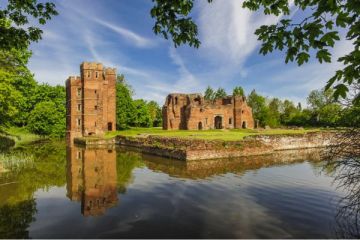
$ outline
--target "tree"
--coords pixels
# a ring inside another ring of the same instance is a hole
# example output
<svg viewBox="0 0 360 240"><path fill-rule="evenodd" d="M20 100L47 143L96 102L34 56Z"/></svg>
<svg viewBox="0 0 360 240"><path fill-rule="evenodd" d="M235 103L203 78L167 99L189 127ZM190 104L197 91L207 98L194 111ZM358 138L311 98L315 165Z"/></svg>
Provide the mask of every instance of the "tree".
<svg viewBox="0 0 360 240"><path fill-rule="evenodd" d="M10 122L15 124L21 122L21 118L29 112L26 107L30 104L26 101L27 97L31 96L36 83L26 65L31 54L28 50L18 50L12 49L8 51L0 49L0 92L1 90L0 99L0 125L5 126Z"/></svg>
<svg viewBox="0 0 360 240"><path fill-rule="evenodd" d="M209 86L208 86L205 91L204 95L204 99L209 100L214 100L215 98L215 93L213 89Z"/></svg>
<svg viewBox="0 0 360 240"><path fill-rule="evenodd" d="M293 102L289 100L284 100L283 105L283 111L281 115L280 116L281 123L287 125L291 122L294 117L300 113L301 113L301 106L299 111L298 107L297 109L295 106Z"/></svg>
<svg viewBox="0 0 360 240"><path fill-rule="evenodd" d="M0 10L0 50L23 49L27 49L31 42L36 42L41 39L42 30L36 26L28 26L30 21L35 24L35 19L39 24L43 25L54 16L58 14L55 8L55 4L48 2L39 2L36 0L7 0L7 6Z"/></svg>
<svg viewBox="0 0 360 240"><path fill-rule="evenodd" d="M0 69L0 124L3 128L4 127L8 126L12 119L14 117L19 113L19 109L18 107L23 100L23 98L21 94L13 85L14 74L9 73L4 71Z"/></svg>
<svg viewBox="0 0 360 240"><path fill-rule="evenodd" d="M334 126L340 118L339 113L340 115L341 107L334 99L333 91L330 89L328 90L317 90L311 91L307 99L309 105L314 117L314 123L327 126Z"/></svg>
<svg viewBox="0 0 360 240"><path fill-rule="evenodd" d="M351 84L354 83L360 83L360 61L359 57L360 53L360 5L358 0L309 0L305 1L297 0L293 2L295 6L294 9L299 9L308 15L299 20L291 17L290 6L290 1L282 0L271 0L267 1L251 0L244 0L243 7L253 11L262 11L267 15L282 16L282 19L276 24L260 26L255 32L262 44L260 51L261 54L265 55L275 50L286 51L285 63L296 61L299 66L309 61L311 52L316 52L316 57L320 63L327 62L331 62L331 54L329 50L334 47L336 41L345 38L353 42L353 49L349 54L341 56L337 61L342 62L344 66L342 69L337 70L335 75L329 79L325 89L333 87L335 90L334 94L335 98L341 97L345 98ZM161 0L154 0L155 4L151 11L151 15L156 21L153 29L154 33L163 35L166 40L171 35L175 48L183 43L197 48L201 45L197 36L198 32L197 27L189 15L192 10L194 0L173 1ZM360 94L353 101L360 101ZM344 37L338 34L344 32ZM213 0L208 0L209 4Z"/></svg>
<svg viewBox="0 0 360 240"><path fill-rule="evenodd" d="M65 108L57 106L54 102L50 101L45 101L37 104L30 114L29 118L28 127L30 131L36 134L43 136L63 137L65 133Z"/></svg>
<svg viewBox="0 0 360 240"><path fill-rule="evenodd" d="M150 114L146 101L145 101L142 99L138 99L133 101L134 111L134 116L135 114L134 120L132 124L136 127L150 127L151 125L151 118Z"/></svg>
<svg viewBox="0 0 360 240"><path fill-rule="evenodd" d="M266 119L265 121L267 126L274 127L278 127L280 124L280 117L282 105L281 101L277 98L273 98L269 103Z"/></svg>
<svg viewBox="0 0 360 240"><path fill-rule="evenodd" d="M218 99L226 97L227 95L226 90L225 92L224 88L218 88L214 95L214 99Z"/></svg>
<svg viewBox="0 0 360 240"><path fill-rule="evenodd" d="M135 113L135 111L134 107L132 103L133 102L132 97L132 92L131 88L126 82L124 75L118 75L117 77L116 88L116 115L117 129L127 129L132 123L135 117L134 111Z"/></svg>
<svg viewBox="0 0 360 240"><path fill-rule="evenodd" d="M268 109L266 105L266 101L265 97L262 96L257 94L255 90L252 90L252 91L247 98L247 102L250 107L252 108L253 114L254 119L259 121L260 126L264 126L266 125L266 121Z"/></svg>
<svg viewBox="0 0 360 240"><path fill-rule="evenodd" d="M160 107L157 102L153 101L149 101L147 104L148 109L150 114L151 122L151 126L156 127L158 127L162 125L162 112Z"/></svg>
<svg viewBox="0 0 360 240"><path fill-rule="evenodd" d="M238 86L234 88L233 91L233 96L245 96L245 92L241 86Z"/></svg>

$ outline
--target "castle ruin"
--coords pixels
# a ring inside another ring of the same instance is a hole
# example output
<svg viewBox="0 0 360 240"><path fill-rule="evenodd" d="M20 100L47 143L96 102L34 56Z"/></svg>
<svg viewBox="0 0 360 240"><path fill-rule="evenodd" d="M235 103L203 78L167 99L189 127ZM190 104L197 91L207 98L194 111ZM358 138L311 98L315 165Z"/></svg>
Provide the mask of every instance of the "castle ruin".
<svg viewBox="0 0 360 240"><path fill-rule="evenodd" d="M115 130L116 120L116 68L104 68L101 63L89 62L83 62L80 66L80 77L69 77L66 82L66 101L67 99L66 111L67 139L70 140L76 137L89 136L95 135L100 136L106 132Z"/></svg>
<svg viewBox="0 0 360 240"><path fill-rule="evenodd" d="M229 96L224 98L213 100L207 100L200 94L184 94L174 93L168 95L162 111L163 115L163 130L194 130L221 129L244 128L254 129L254 120L252 114L252 108L247 105L245 97L241 96Z"/></svg>

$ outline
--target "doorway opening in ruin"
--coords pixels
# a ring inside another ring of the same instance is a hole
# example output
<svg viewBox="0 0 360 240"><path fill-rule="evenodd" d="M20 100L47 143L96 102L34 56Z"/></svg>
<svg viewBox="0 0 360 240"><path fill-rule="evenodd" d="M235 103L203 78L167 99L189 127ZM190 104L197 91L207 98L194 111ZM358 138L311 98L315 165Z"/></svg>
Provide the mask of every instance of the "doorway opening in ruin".
<svg viewBox="0 0 360 240"><path fill-rule="evenodd" d="M112 122L108 122L108 131L112 131Z"/></svg>
<svg viewBox="0 0 360 240"><path fill-rule="evenodd" d="M198 125L198 130L202 130L202 122L199 122Z"/></svg>
<svg viewBox="0 0 360 240"><path fill-rule="evenodd" d="M214 119L214 125L215 129L222 129L222 117L220 116L216 116Z"/></svg>
<svg viewBox="0 0 360 240"><path fill-rule="evenodd" d="M246 121L243 121L242 126L243 129L246 129L247 128Z"/></svg>

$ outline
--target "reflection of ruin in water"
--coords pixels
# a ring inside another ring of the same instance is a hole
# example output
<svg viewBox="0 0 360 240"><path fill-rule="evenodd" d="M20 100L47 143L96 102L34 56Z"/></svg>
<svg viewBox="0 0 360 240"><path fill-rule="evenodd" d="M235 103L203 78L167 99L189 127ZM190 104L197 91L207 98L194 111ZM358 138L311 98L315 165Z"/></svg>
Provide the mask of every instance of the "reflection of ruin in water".
<svg viewBox="0 0 360 240"><path fill-rule="evenodd" d="M116 150L103 148L90 149L80 148L75 146L67 148L67 196L74 201L81 201L81 211L84 216L95 216L104 214L107 208L115 206L118 201L116 183L117 185L116 154Z"/></svg>

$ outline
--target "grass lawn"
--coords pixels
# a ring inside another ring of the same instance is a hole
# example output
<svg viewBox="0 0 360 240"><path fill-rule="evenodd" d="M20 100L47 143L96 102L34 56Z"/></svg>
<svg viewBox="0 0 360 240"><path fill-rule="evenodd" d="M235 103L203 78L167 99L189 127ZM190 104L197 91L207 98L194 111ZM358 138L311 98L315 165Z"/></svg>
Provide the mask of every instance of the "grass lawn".
<svg viewBox="0 0 360 240"><path fill-rule="evenodd" d="M241 129L219 130L162 130L162 128L132 128L130 129L106 133L106 138L110 138L119 135L127 136L148 135L153 135L171 137L176 137L193 138L211 140L221 140L234 141L243 139L245 136L254 135L262 135L285 134L301 134L307 132L315 131L319 131L319 129L301 129L297 130L287 129L271 129L261 130Z"/></svg>
<svg viewBox="0 0 360 240"><path fill-rule="evenodd" d="M15 140L16 144L29 143L29 142L41 139L41 137L32 133L29 132L26 128L12 127L6 130L11 135L10 137Z"/></svg>

